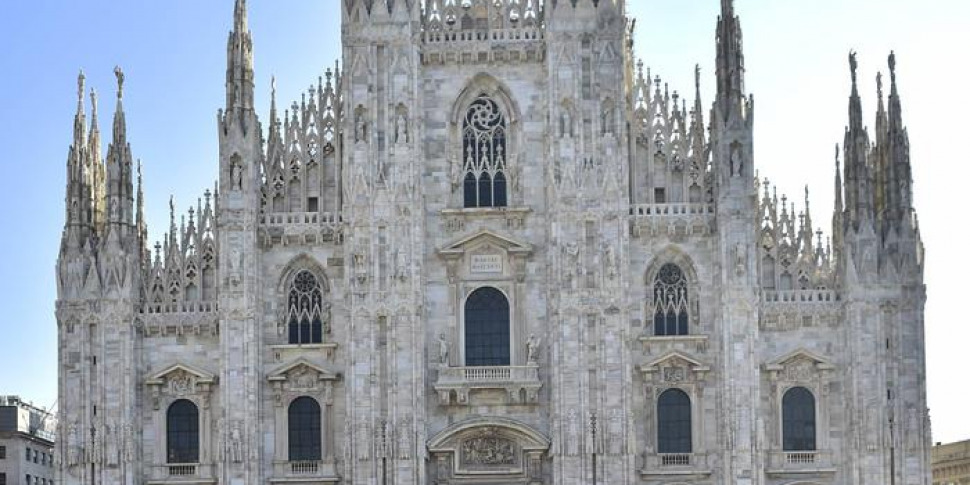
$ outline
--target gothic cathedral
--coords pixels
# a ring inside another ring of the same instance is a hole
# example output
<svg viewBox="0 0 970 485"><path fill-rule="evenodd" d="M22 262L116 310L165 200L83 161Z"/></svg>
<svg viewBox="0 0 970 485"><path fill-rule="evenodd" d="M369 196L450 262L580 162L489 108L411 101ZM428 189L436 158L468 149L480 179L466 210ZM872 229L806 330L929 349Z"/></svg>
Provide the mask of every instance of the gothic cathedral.
<svg viewBox="0 0 970 485"><path fill-rule="evenodd" d="M60 484L634 485L929 484L929 423L925 396L923 248L913 207L908 137L901 115L894 56L890 56L887 99L880 76L874 140L864 125L853 53L846 139L835 156L836 202L829 239L814 225L807 198L800 210L755 175L752 97L745 93L741 29L732 0L722 0L717 27L716 99L709 105L673 94L635 60L625 0L340 0L343 61L289 109L278 110L275 93L265 126L254 109L253 43L245 0L237 0L227 50L226 107L218 113L219 181L178 219L173 206L168 234L154 246L148 242L141 181L126 135L121 69L110 141L103 157L94 96L88 122L82 75L67 169L64 232L57 266L60 404L57 479Z"/></svg>

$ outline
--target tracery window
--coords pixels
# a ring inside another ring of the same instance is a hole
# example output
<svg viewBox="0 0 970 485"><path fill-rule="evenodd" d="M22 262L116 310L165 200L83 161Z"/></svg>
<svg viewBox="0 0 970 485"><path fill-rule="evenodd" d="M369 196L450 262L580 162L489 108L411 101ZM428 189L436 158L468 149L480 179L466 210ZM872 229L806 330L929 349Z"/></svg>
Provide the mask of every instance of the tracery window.
<svg viewBox="0 0 970 485"><path fill-rule="evenodd" d="M476 290L467 298L465 305L465 366L510 366L510 305L504 294L495 288L484 287Z"/></svg>
<svg viewBox="0 0 970 485"><path fill-rule="evenodd" d="M689 396L683 391L679 389L669 389L660 394L657 404L658 440L658 453L692 453L692 432L691 401Z"/></svg>
<svg viewBox="0 0 970 485"><path fill-rule="evenodd" d="M294 277L289 290L288 299L287 316L289 339L290 344L322 343L324 329L324 307L321 287L317 279L310 271L302 270Z"/></svg>
<svg viewBox="0 0 970 485"><path fill-rule="evenodd" d="M507 146L507 124L506 119L499 106L494 100L483 94L473 101L466 112L462 135L463 140L464 204L465 208L484 207L507 207L507 187L506 168Z"/></svg>
<svg viewBox="0 0 970 485"><path fill-rule="evenodd" d="M689 304L687 279L679 266L668 262L662 266L656 276L654 282L654 333L658 336L688 335L688 312Z"/></svg>
<svg viewBox="0 0 970 485"><path fill-rule="evenodd" d="M289 461L321 461L321 409L317 401L309 397L301 397L294 400L288 408L288 427Z"/></svg>
<svg viewBox="0 0 970 485"><path fill-rule="evenodd" d="M183 399L176 401L169 406L166 417L167 457L167 463L199 463L199 416L198 407L191 401Z"/></svg>
<svg viewBox="0 0 970 485"><path fill-rule="evenodd" d="M803 387L795 387L788 390L784 395L782 403L783 433L783 450L788 451L816 451L816 414L815 398L809 390Z"/></svg>

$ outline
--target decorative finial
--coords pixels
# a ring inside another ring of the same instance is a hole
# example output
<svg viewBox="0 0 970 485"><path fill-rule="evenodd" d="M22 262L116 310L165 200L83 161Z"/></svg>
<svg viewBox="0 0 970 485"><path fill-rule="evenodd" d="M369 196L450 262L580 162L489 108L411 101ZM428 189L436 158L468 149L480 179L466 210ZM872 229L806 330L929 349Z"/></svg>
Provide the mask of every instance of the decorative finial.
<svg viewBox="0 0 970 485"><path fill-rule="evenodd" d="M849 56L849 63L851 72L852 82L854 86L857 81L857 76L856 72L858 67L856 56L856 51L850 51Z"/></svg>
<svg viewBox="0 0 970 485"><path fill-rule="evenodd" d="M118 99L122 99L123 95L123 88L125 77L122 69L117 65L114 70L115 75L117 80L118 88L117 95Z"/></svg>
<svg viewBox="0 0 970 485"><path fill-rule="evenodd" d="M271 78L271 91L274 98L275 98L277 88L277 84L275 75L274 74Z"/></svg>
<svg viewBox="0 0 970 485"><path fill-rule="evenodd" d="M78 99L80 103L83 99L84 96L85 78L86 80L83 70L79 70L77 81L78 89Z"/></svg>
<svg viewBox="0 0 970 485"><path fill-rule="evenodd" d="M891 83L895 85L896 79L895 71L896 65L896 59L894 51L891 51L888 59L889 69L890 69Z"/></svg>
<svg viewBox="0 0 970 485"><path fill-rule="evenodd" d="M92 116L93 120L97 120L97 113L98 97L97 92L93 87L90 92L90 96L92 105Z"/></svg>
<svg viewBox="0 0 970 485"><path fill-rule="evenodd" d="M877 76L877 90L878 98L882 100L883 94L883 88L882 73L878 71Z"/></svg>

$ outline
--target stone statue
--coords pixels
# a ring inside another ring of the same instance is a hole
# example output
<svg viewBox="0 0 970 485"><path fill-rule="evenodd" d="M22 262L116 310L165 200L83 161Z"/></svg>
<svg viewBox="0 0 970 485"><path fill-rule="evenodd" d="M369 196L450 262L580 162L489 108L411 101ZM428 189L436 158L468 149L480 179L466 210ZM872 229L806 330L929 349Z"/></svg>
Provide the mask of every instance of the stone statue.
<svg viewBox="0 0 970 485"><path fill-rule="evenodd" d="M609 417L608 430L609 450L610 454L617 455L622 454L623 450L623 415L621 411L617 409L612 409Z"/></svg>
<svg viewBox="0 0 970 485"><path fill-rule="evenodd" d="M408 142L408 120L405 111L401 110L397 113L395 128L395 143L404 143Z"/></svg>
<svg viewBox="0 0 970 485"><path fill-rule="evenodd" d="M605 246L605 263L606 267L605 269L607 277L611 280L615 279L618 274L618 267L616 255L612 245L607 243Z"/></svg>
<svg viewBox="0 0 970 485"><path fill-rule="evenodd" d="M527 341L526 345L527 355L527 361L529 364L533 364L537 363L539 351L540 341L534 334L531 334Z"/></svg>
<svg viewBox="0 0 970 485"><path fill-rule="evenodd" d="M561 123L562 123L561 132L561 137L572 138L573 134L572 120L571 115L568 109L563 109Z"/></svg>
<svg viewBox="0 0 970 485"><path fill-rule="evenodd" d="M355 142L364 142L366 135L366 124L364 120L364 115L362 111L357 111L355 118Z"/></svg>
<svg viewBox="0 0 970 485"><path fill-rule="evenodd" d="M230 165L230 172L231 190L242 190L242 167L238 160L233 160Z"/></svg>
<svg viewBox="0 0 970 485"><path fill-rule="evenodd" d="M448 366L449 360L450 345L444 333L439 335L438 343L439 351L438 359L440 364Z"/></svg>
<svg viewBox="0 0 970 485"><path fill-rule="evenodd" d="M113 427L110 425L106 424L105 429L105 435L104 439L105 443L105 463L110 466L114 466L118 464L119 456L117 426Z"/></svg>
<svg viewBox="0 0 970 485"><path fill-rule="evenodd" d="M240 426L238 423L234 423L230 432L229 441L229 459L235 463L240 463L243 459L243 449L242 436Z"/></svg>
<svg viewBox="0 0 970 485"><path fill-rule="evenodd" d="M742 176L743 164L741 152L741 147L739 143L736 142L731 145L730 157L731 175L733 177L738 177Z"/></svg>
<svg viewBox="0 0 970 485"><path fill-rule="evenodd" d="M81 447L80 431L76 423L71 423L68 432L67 459L68 465L72 467L77 466L80 462L80 456L82 452Z"/></svg>
<svg viewBox="0 0 970 485"><path fill-rule="evenodd" d="M396 249L395 264L395 278L403 281L407 279L409 275L407 257L407 253L400 247Z"/></svg>
<svg viewBox="0 0 970 485"><path fill-rule="evenodd" d="M134 461L135 451L135 445L132 425L128 423L123 426L123 459L125 463L131 463Z"/></svg>
<svg viewBox="0 0 970 485"><path fill-rule="evenodd" d="M566 420L565 441L565 454L568 456L575 456L579 454L579 440L580 440L578 427L577 414L575 409L570 409L567 414Z"/></svg>

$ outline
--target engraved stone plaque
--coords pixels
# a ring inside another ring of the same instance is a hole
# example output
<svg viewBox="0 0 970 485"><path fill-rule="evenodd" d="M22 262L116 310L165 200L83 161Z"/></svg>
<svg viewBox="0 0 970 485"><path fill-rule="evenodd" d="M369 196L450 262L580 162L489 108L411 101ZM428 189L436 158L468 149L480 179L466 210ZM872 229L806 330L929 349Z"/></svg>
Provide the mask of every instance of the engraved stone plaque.
<svg viewBox="0 0 970 485"><path fill-rule="evenodd" d="M489 274L502 273L504 268L502 255L496 254L487 254L483 255L472 255L470 262L470 272L474 274Z"/></svg>

